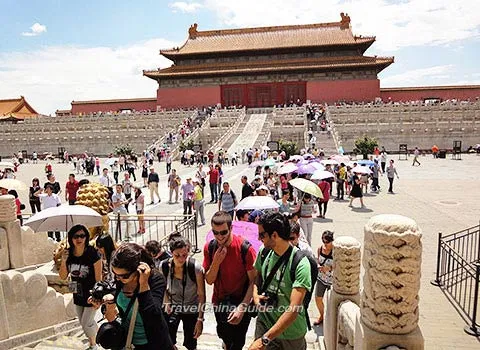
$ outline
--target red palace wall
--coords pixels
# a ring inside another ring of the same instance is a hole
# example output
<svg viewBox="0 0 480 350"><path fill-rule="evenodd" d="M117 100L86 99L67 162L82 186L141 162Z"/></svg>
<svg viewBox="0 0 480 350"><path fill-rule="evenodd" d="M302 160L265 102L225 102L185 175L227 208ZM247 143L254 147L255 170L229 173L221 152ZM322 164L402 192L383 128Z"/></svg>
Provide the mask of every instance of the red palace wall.
<svg viewBox="0 0 480 350"><path fill-rule="evenodd" d="M380 89L380 96L383 101L412 101L423 100L433 98L438 98L444 100L450 99L465 100L469 100L473 101L480 98L480 86L464 87L457 87L453 86L448 88L423 87L421 88L394 88L390 89L388 88Z"/></svg>
<svg viewBox="0 0 480 350"><path fill-rule="evenodd" d="M307 99L308 99L315 103L323 102L332 103L340 101L373 101L375 98L380 96L380 81L377 79L372 79L370 80L348 80L326 81L308 81L306 89L307 91Z"/></svg>
<svg viewBox="0 0 480 350"><path fill-rule="evenodd" d="M138 101L127 101L109 102L87 103L82 103L80 102L77 104L72 103L72 114L83 114L99 112L118 112L124 110L131 109L137 111L147 110L156 111L157 102L155 98Z"/></svg>
<svg viewBox="0 0 480 350"><path fill-rule="evenodd" d="M206 86L204 87L171 88L159 88L157 91L157 105L161 108L167 109L181 107L189 108L195 106L212 106L221 102L220 86Z"/></svg>

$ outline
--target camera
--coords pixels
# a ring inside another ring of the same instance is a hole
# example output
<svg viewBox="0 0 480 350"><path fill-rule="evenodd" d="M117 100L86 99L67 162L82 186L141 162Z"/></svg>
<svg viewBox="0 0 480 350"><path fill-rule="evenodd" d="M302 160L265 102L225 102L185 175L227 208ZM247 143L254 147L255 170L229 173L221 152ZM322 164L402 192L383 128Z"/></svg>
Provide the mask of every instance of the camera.
<svg viewBox="0 0 480 350"><path fill-rule="evenodd" d="M261 294L261 295L267 297L267 299L266 300L262 300L260 301L260 305L265 306L271 306L275 307L278 303L278 295L274 293L266 291Z"/></svg>
<svg viewBox="0 0 480 350"><path fill-rule="evenodd" d="M90 292L93 299L99 300L103 300L103 297L108 294L115 294L116 289L116 285L114 283L105 281L97 281Z"/></svg>

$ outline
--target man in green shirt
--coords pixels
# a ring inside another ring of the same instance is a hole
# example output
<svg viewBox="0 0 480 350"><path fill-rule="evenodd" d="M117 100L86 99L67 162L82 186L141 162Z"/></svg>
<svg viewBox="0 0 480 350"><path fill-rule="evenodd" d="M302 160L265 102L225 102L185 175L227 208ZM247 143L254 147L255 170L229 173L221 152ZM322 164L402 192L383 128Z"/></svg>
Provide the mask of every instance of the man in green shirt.
<svg viewBox="0 0 480 350"><path fill-rule="evenodd" d="M254 302L260 308L256 323L255 340L248 349L269 349L302 350L306 349L305 335L307 331L306 314L303 303L307 290L310 290L312 286L310 264L307 258L303 257L298 264L293 282L291 276L291 267L294 255L298 248L294 247L289 243L290 227L288 219L281 214L270 212L263 215L258 222L259 239L263 242L264 246L258 255L254 266L257 271L257 280L254 286L253 298ZM268 255L262 254L264 249L269 249Z"/></svg>

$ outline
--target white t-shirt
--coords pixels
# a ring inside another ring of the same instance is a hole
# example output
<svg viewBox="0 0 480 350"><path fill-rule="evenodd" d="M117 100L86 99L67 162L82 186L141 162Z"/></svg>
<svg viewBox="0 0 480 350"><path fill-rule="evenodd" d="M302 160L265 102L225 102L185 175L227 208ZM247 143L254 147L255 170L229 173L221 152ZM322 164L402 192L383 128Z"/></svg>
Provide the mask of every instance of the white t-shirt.
<svg viewBox="0 0 480 350"><path fill-rule="evenodd" d="M113 179L110 176L106 175L108 176L101 175L99 179L100 184L104 185L105 186L110 187L114 185L115 183Z"/></svg>
<svg viewBox="0 0 480 350"><path fill-rule="evenodd" d="M49 196L48 194L44 193L40 194L39 193L39 197L44 209L55 207L61 204L61 201L58 195L54 193L53 193Z"/></svg>

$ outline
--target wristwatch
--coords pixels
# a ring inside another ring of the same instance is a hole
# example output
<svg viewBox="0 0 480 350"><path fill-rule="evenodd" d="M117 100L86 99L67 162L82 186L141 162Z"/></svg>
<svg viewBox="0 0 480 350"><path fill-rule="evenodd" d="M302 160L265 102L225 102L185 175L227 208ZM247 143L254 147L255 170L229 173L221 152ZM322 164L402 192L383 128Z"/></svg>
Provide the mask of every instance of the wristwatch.
<svg viewBox="0 0 480 350"><path fill-rule="evenodd" d="M264 346L268 346L270 344L271 340L272 339L270 339L265 335L263 335L261 339L263 347Z"/></svg>

